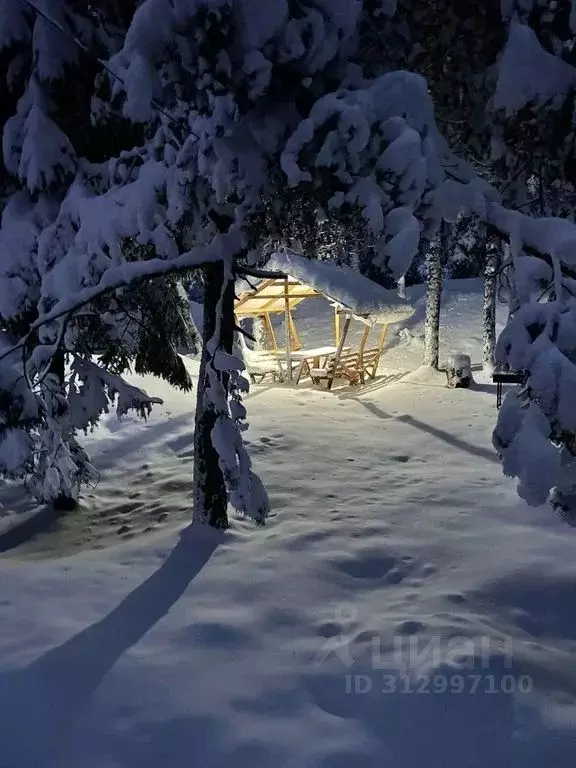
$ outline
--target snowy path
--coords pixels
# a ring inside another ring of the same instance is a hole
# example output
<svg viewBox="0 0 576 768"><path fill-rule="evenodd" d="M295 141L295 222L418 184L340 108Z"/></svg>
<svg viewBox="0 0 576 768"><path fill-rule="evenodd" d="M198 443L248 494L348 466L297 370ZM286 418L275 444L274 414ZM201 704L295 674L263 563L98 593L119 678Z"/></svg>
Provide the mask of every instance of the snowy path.
<svg viewBox="0 0 576 768"><path fill-rule="evenodd" d="M207 768L233 766L256 768L366 768L374 766L459 768L570 765L576 755L575 576L573 535L546 510L529 510L516 500L513 487L502 479L488 442L495 397L491 392L446 391L440 381L416 375L360 397L265 389L251 395L252 451L271 492L275 515L263 532L239 523L215 550L213 541L182 543L162 562L178 538L167 534L53 562L0 561L1 678L0 765L4 768L53 765L64 768L177 768L187 762ZM186 482L187 459L166 454L166 434L152 423L148 453L153 484L165 467ZM403 674L403 663L419 661L434 665L435 683L420 682L421 694ZM169 406L183 442L188 428L177 397ZM529 680L535 688L531 694L501 692ZM454 667L460 650L477 657L462 668ZM118 435L115 455L130 460ZM373 688L367 693L348 692L353 685Z"/></svg>

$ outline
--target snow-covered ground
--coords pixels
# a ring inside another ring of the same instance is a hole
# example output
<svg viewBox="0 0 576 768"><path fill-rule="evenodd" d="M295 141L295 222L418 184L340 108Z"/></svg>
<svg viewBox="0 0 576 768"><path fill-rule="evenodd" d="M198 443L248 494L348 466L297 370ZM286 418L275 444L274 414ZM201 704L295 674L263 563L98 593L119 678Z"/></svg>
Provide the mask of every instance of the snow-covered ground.
<svg viewBox="0 0 576 768"><path fill-rule="evenodd" d="M489 441L496 413L494 388L478 372L475 390L447 390L442 375L421 370L421 312L405 329L392 333L381 380L361 391L346 389L327 394L309 388L255 387L248 400L251 427L248 437L256 467L270 492L274 513L264 530L237 521L230 532L181 533L189 511L194 396L174 392L158 381L146 380L146 388L166 401L147 424L110 417L89 443L103 478L85 499L83 514L63 519L34 539L0 556L0 768L230 768L536 768L572 766L576 757L576 534L545 508L531 509L518 500L512 483L503 478ZM454 349L478 357L480 330L478 284L451 283L443 316L443 356ZM328 314L305 303L297 321L310 341ZM3 496L5 521L12 519L14 496Z"/></svg>

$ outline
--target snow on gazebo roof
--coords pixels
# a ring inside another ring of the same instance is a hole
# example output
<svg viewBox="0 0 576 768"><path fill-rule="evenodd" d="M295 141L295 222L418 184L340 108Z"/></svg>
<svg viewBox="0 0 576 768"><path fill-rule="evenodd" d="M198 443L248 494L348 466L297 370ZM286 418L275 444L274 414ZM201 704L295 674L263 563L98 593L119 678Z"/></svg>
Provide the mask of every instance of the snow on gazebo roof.
<svg viewBox="0 0 576 768"><path fill-rule="evenodd" d="M350 267L338 265L329 261L310 260L293 253L278 252L273 254L264 267L265 271L279 272L314 290L358 316L369 317L373 320L381 318L386 322L397 322L411 316L415 311L414 307L395 292L384 288Z"/></svg>

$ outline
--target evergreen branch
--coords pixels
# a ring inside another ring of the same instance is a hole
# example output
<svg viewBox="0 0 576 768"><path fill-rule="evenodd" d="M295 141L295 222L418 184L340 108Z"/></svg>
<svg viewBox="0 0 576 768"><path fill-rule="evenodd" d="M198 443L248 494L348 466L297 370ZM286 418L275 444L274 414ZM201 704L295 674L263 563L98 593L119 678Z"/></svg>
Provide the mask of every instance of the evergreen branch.
<svg viewBox="0 0 576 768"><path fill-rule="evenodd" d="M144 261L121 264L106 271L97 285L81 290L76 294L61 300L48 312L38 317L31 325L29 330L17 343L0 354L0 361L24 346L36 330L46 324L60 318L69 313L71 315L80 308L100 297L139 280L144 280L168 274L186 273L193 269L198 269L222 259L222 254L231 249L236 250L239 246L239 234L235 229L227 233L217 235L209 246L195 248L172 260L165 260L157 258Z"/></svg>
<svg viewBox="0 0 576 768"><path fill-rule="evenodd" d="M97 56L75 35L71 34L60 24L39 8L30 0L17 0L22 4L27 6L35 12L40 17L66 37L77 47L99 64L107 73L110 77L118 82L125 87L125 83L121 76L116 73L104 60ZM183 130L194 138L194 143L198 141L200 137L196 134L188 129L187 125L181 120L178 120L171 115L154 96L150 102L159 114L162 114L170 123L181 131Z"/></svg>
<svg viewBox="0 0 576 768"><path fill-rule="evenodd" d="M58 350L63 340L70 318L70 314L65 315L60 330L58 336L53 346L53 352L48 363L45 366L44 370L38 378L38 382L41 384L49 373L51 368L54 355Z"/></svg>
<svg viewBox="0 0 576 768"><path fill-rule="evenodd" d="M530 166L531 162L531 158L530 158L523 164L522 164L504 184L500 190L500 194L503 194L517 178Z"/></svg>

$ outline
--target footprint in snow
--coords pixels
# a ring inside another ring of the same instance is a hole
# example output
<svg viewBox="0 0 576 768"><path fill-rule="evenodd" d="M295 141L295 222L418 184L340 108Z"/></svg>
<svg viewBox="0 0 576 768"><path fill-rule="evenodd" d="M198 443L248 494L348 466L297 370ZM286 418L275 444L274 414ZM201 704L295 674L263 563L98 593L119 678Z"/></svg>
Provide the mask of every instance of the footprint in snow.
<svg viewBox="0 0 576 768"><path fill-rule="evenodd" d="M284 542L284 548L293 551L302 551L308 547L320 543L334 534L330 533L332 532L318 530L306 534L302 534L295 536Z"/></svg>
<svg viewBox="0 0 576 768"><path fill-rule="evenodd" d="M396 629L397 634L404 635L413 635L425 629L426 625L418 620L406 620L398 625Z"/></svg>
<svg viewBox="0 0 576 768"><path fill-rule="evenodd" d="M268 449L278 451L282 451L286 450L290 447L287 443L284 435L277 436L276 434L270 437L260 437L256 443L252 444L252 449L256 452Z"/></svg>
<svg viewBox="0 0 576 768"><path fill-rule="evenodd" d="M327 622L318 626L318 634L323 637L328 638L339 636L343 634L343 629L341 625L335 622Z"/></svg>
<svg viewBox="0 0 576 768"><path fill-rule="evenodd" d="M361 579L368 579L381 578L395 571L398 564L397 558L389 555L375 554L367 554L353 559L350 558L334 560L333 565L340 571L354 578Z"/></svg>
<svg viewBox="0 0 576 768"><path fill-rule="evenodd" d="M451 593L446 595L446 599L450 602L457 605L461 605L467 603L467 598L463 594L459 593Z"/></svg>
<svg viewBox="0 0 576 768"><path fill-rule="evenodd" d="M117 530L118 535L124 535L131 532L131 527L127 525L123 525Z"/></svg>

